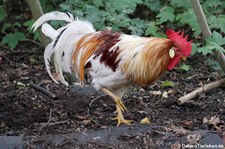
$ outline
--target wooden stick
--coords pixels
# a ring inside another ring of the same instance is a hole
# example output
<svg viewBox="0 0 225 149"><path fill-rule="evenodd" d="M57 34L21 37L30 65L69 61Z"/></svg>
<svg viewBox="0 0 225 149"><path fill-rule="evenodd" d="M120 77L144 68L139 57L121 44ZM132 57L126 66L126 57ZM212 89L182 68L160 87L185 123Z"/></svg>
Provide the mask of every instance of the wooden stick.
<svg viewBox="0 0 225 149"><path fill-rule="evenodd" d="M220 80L219 80L208 84L203 86L204 87L201 87L182 97L177 100L177 102L180 106L181 105L186 102L192 99L205 92L209 92L207 91L211 90L220 86L225 82L225 78Z"/></svg>
<svg viewBox="0 0 225 149"><path fill-rule="evenodd" d="M29 86L34 89L40 92L53 99L57 99L58 97L53 93L45 89L38 85L31 83L30 82Z"/></svg>

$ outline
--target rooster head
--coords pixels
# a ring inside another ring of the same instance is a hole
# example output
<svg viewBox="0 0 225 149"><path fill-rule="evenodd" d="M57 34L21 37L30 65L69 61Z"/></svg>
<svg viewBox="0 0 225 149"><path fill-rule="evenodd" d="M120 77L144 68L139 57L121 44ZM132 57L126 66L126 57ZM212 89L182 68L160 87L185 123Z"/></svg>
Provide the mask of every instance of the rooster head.
<svg viewBox="0 0 225 149"><path fill-rule="evenodd" d="M180 59L186 60L186 57L189 56L192 50L192 47L191 42L193 41L187 41L188 36L186 35L184 38L184 32L179 32L181 31L175 32L169 28L166 32L167 37L172 41L174 46L173 45L172 53L174 53L168 66L167 67L168 70L172 70L180 61Z"/></svg>

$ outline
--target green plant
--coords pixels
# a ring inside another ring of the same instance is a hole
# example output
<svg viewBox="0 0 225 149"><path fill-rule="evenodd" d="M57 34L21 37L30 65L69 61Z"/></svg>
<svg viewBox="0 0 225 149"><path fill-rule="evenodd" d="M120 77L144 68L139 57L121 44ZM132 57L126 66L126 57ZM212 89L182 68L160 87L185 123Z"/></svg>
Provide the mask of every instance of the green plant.
<svg viewBox="0 0 225 149"><path fill-rule="evenodd" d="M18 32L13 32L15 33L10 33L5 36L2 40L3 45L4 44L7 44L11 49L15 48L18 44L19 42L25 40L25 36L24 33Z"/></svg>
<svg viewBox="0 0 225 149"><path fill-rule="evenodd" d="M98 0L93 1L91 0L82 1L78 0L48 0L50 1L40 0L44 12L55 11L67 11L82 19L88 20L93 23L98 30L103 30L110 26L113 30L129 34L161 37L165 37L165 32L168 28L172 28L177 31L180 30L185 32L185 34L189 34L189 39L193 39L193 46L192 55L196 54L209 55L213 53L212 50L219 50L224 51L225 19L223 12L225 5L222 0L201 0L201 3L207 18L210 28L213 32L212 37L203 42L201 36L201 31L189 0L180 1L180 0L163 1L147 0L116 0L112 1ZM5 36L1 38L3 43L13 48L21 41L25 39L21 34L25 34L18 28L25 27L30 31L30 28L34 21L35 20L29 20L24 23L16 22L12 23L5 21L0 29ZM6 16L6 12L3 6L0 6L0 21L5 20ZM39 40L39 35L36 31L34 38L34 40ZM61 25L59 22L50 22L55 26ZM10 33L6 30L13 30L14 32Z"/></svg>
<svg viewBox="0 0 225 149"><path fill-rule="evenodd" d="M3 21L7 15L5 10L3 6L0 5L0 21Z"/></svg>
<svg viewBox="0 0 225 149"><path fill-rule="evenodd" d="M182 64L184 65L181 65L178 69L188 72L191 68L191 66L186 64Z"/></svg>
<svg viewBox="0 0 225 149"><path fill-rule="evenodd" d="M23 23L19 22L9 22L7 19L7 13L4 7L0 5L0 21L4 22L2 26L0 28L0 32L1 32L3 36L1 38L1 43L7 45L10 49L14 49L19 43L20 42L25 40L28 35L28 34L23 31L25 30L29 30L29 33L33 32L30 29L35 20L32 19L27 21ZM35 32L34 40L39 40L39 36L38 32Z"/></svg>

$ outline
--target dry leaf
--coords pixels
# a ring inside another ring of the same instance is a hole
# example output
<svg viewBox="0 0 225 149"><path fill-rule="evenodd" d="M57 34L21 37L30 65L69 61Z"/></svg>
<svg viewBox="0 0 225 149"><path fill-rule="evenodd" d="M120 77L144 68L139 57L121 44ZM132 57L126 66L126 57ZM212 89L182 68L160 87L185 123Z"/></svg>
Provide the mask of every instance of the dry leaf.
<svg viewBox="0 0 225 149"><path fill-rule="evenodd" d="M170 149L181 149L181 145L179 141L176 141L174 144L170 145Z"/></svg>
<svg viewBox="0 0 225 149"><path fill-rule="evenodd" d="M169 97L168 94L167 90L166 92L165 90L162 95L162 97L167 98Z"/></svg>
<svg viewBox="0 0 225 149"><path fill-rule="evenodd" d="M6 126L7 125L3 122L1 122L0 128L5 128Z"/></svg>
<svg viewBox="0 0 225 149"><path fill-rule="evenodd" d="M140 123L144 125L146 124L150 124L150 122L149 118L145 117L147 118L142 119Z"/></svg>
<svg viewBox="0 0 225 149"><path fill-rule="evenodd" d="M150 91L151 94L156 95L161 95L163 93L160 91Z"/></svg>
<svg viewBox="0 0 225 149"><path fill-rule="evenodd" d="M81 121L85 124L83 125L86 125L92 120L90 119L89 120L85 120Z"/></svg>
<svg viewBox="0 0 225 149"><path fill-rule="evenodd" d="M85 116L75 115L76 118L83 120L87 119L87 116Z"/></svg>
<svg viewBox="0 0 225 149"><path fill-rule="evenodd" d="M184 120L180 122L182 125L189 126L193 124L192 120Z"/></svg>
<svg viewBox="0 0 225 149"><path fill-rule="evenodd" d="M169 94L173 93L173 90L168 90L170 91L164 91L162 95L162 97L167 98L169 97Z"/></svg>
<svg viewBox="0 0 225 149"><path fill-rule="evenodd" d="M203 119L203 124L207 124L209 120L205 117Z"/></svg>
<svg viewBox="0 0 225 149"><path fill-rule="evenodd" d="M216 126L219 122L220 124L220 118L216 116L213 116L209 119L208 120L205 116L203 119L203 124L213 124L211 125Z"/></svg>
<svg viewBox="0 0 225 149"><path fill-rule="evenodd" d="M187 139L190 144L198 144L198 142L202 137L203 136L199 133L194 133L196 134L189 135L188 134Z"/></svg>

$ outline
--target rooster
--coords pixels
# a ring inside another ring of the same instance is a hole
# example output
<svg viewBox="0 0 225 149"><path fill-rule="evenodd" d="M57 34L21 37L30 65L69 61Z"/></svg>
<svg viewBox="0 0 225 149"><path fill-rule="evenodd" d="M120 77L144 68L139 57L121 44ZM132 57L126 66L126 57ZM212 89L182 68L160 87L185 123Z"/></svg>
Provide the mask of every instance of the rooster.
<svg viewBox="0 0 225 149"><path fill-rule="evenodd" d="M42 32L52 40L47 46L44 52L44 59L47 71L50 76L57 84L59 79L63 84L68 85L68 83L63 74L65 72L74 74L82 86L86 83L85 74L89 74L91 77L91 85L97 90L101 90L112 98L116 104L116 108L117 116L112 119L117 120L117 126L123 123L129 125L131 120L124 119L123 112L127 110L121 99L129 87L133 84L137 84L141 86L145 86L150 85L159 79L167 70L171 70L183 59L190 55L192 48L191 41L187 41L187 35L185 38L183 32L175 32L169 28L166 32L167 38L144 37L122 34L110 30L96 31L91 23L87 21L80 20L69 13L65 13L54 11L43 15L34 23L32 27L34 31L41 26ZM53 20L62 20L67 22L66 24L56 30L50 25L47 22ZM53 63L58 80L53 77L50 67L51 57L53 55Z"/></svg>

